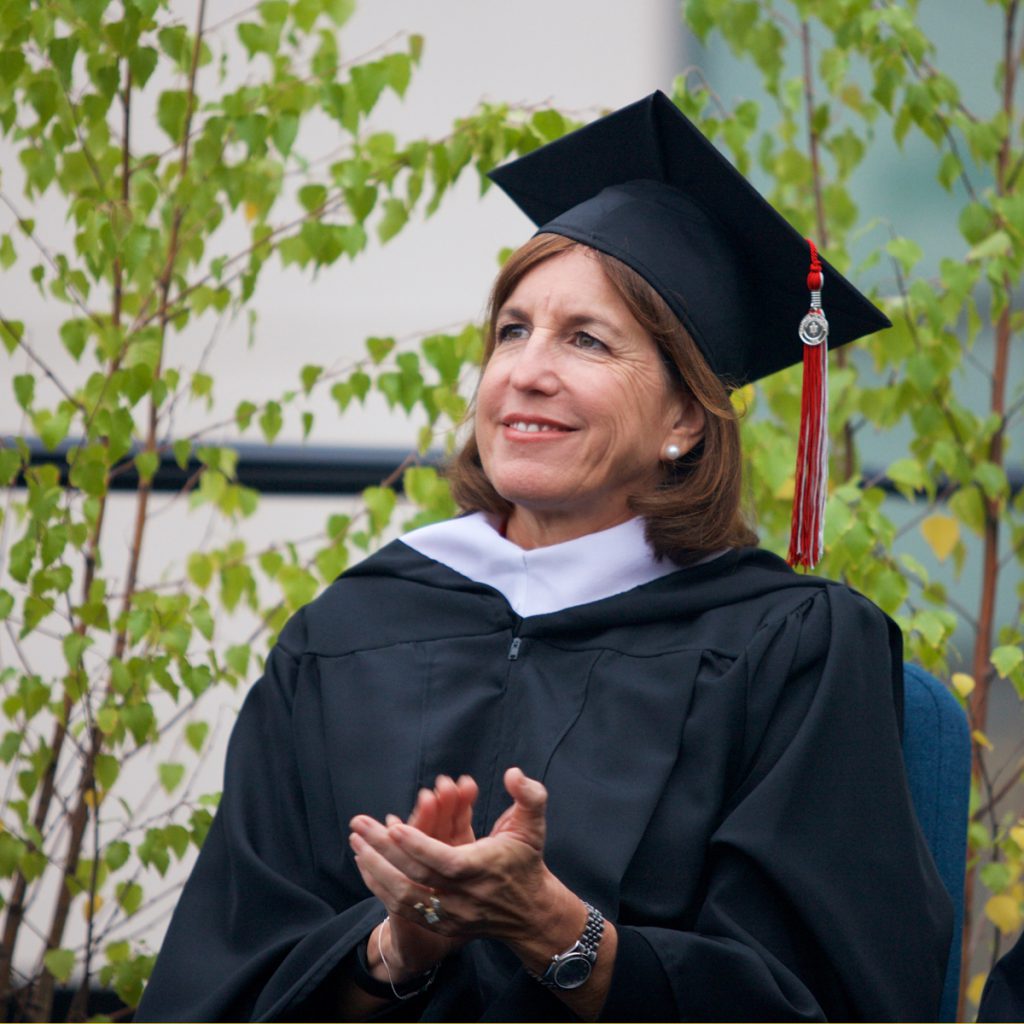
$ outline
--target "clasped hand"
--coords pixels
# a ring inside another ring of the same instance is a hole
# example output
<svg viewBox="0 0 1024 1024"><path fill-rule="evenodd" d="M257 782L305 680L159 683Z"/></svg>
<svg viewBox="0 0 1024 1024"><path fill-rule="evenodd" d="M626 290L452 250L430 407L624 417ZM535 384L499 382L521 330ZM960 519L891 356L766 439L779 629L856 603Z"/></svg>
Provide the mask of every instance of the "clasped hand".
<svg viewBox="0 0 1024 1024"><path fill-rule="evenodd" d="M553 876L544 863L547 793L541 782L530 779L516 767L505 772L504 783L513 801L486 837L475 838L471 825L472 810L479 791L474 780L465 775L457 781L439 776L434 790L422 789L407 823L390 814L383 823L363 814L352 819L350 841L362 879L389 911L390 928L376 939L383 944L389 967L398 977L407 978L431 967L467 940L484 936L506 941L533 969L542 968L549 953L532 950L532 938L566 928L580 930L586 914L581 902ZM430 926L418 906L430 906L431 895L440 901L439 920Z"/></svg>

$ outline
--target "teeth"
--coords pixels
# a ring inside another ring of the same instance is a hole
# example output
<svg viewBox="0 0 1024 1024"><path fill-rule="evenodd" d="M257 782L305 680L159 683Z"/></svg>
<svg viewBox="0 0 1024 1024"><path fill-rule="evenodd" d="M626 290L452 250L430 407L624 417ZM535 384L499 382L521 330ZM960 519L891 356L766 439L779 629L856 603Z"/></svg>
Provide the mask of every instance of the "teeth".
<svg viewBox="0 0 1024 1024"><path fill-rule="evenodd" d="M508 425L516 430L524 432L535 432L550 431L557 428L546 424L540 424L535 422L517 421L513 421Z"/></svg>

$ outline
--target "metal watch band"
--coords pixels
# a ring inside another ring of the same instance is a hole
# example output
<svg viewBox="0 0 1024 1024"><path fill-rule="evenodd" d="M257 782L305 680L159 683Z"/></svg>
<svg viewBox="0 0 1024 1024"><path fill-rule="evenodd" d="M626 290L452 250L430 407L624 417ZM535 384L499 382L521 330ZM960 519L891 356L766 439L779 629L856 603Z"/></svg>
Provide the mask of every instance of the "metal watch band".
<svg viewBox="0 0 1024 1024"><path fill-rule="evenodd" d="M604 919L601 913L588 903L584 902L587 913L587 920L581 936L570 948L559 954L554 955L542 976L528 971L539 982L549 988L557 990L568 990L576 988L583 984L589 977L596 959L604 928Z"/></svg>

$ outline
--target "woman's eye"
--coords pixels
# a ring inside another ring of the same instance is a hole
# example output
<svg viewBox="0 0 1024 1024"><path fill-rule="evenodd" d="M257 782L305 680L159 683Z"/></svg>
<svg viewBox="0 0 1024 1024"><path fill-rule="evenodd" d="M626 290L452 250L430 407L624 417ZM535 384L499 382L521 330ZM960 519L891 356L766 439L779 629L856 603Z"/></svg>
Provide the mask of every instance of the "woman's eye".
<svg viewBox="0 0 1024 1024"><path fill-rule="evenodd" d="M526 338L528 334L526 327L518 323L509 323L499 327L497 333L497 340L501 342Z"/></svg>
<svg viewBox="0 0 1024 1024"><path fill-rule="evenodd" d="M578 332L574 338L574 344L579 348L586 350L604 350L608 347L604 343L592 335L585 332Z"/></svg>

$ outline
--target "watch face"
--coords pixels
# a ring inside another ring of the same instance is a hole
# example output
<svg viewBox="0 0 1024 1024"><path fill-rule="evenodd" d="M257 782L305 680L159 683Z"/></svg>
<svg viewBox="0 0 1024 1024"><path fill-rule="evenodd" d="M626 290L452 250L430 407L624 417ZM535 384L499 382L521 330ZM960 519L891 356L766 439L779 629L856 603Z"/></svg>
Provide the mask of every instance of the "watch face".
<svg viewBox="0 0 1024 1024"><path fill-rule="evenodd" d="M556 966L552 980L555 986L565 990L574 989L582 985L590 976L592 969L591 961L582 952L569 955Z"/></svg>

